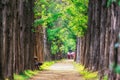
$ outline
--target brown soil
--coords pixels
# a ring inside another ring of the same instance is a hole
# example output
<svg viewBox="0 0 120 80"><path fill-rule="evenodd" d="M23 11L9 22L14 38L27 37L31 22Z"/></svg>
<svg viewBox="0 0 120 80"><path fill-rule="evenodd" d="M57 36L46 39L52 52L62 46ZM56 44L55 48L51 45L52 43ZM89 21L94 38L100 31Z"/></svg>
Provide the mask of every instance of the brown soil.
<svg viewBox="0 0 120 80"><path fill-rule="evenodd" d="M82 78L80 75L75 69L72 63L72 60L66 60L61 62L60 62L53 65L49 68L49 70L40 71L39 74L36 75L30 79L28 80L85 80L83 79Z"/></svg>

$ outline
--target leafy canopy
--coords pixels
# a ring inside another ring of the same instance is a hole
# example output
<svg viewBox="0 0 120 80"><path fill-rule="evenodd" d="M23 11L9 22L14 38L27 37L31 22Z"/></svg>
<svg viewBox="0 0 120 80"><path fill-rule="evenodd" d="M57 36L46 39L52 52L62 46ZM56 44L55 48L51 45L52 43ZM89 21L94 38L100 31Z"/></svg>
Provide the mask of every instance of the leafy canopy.
<svg viewBox="0 0 120 80"><path fill-rule="evenodd" d="M41 26L46 27L47 37L48 42L50 45L52 55L53 54L60 53L67 53L67 52L69 49L74 50L76 49L76 38L82 36L83 36L86 31L87 27L87 16L88 0L36 0L34 10L35 15L34 28L35 28L40 25L43 25Z"/></svg>

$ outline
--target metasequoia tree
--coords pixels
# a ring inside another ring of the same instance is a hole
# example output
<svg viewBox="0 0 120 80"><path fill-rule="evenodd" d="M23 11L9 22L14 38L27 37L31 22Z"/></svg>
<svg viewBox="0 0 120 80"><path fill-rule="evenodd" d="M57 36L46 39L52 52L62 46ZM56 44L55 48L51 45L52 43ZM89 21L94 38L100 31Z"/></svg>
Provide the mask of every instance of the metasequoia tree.
<svg viewBox="0 0 120 80"><path fill-rule="evenodd" d="M36 38L40 34L36 33L36 35L32 32L32 30L33 26L32 26L34 18L33 11L34 0L0 0L0 80L5 80L5 78L10 78L8 79L13 80L13 73L18 73L23 71L24 70L29 69L33 69L34 67L34 56L35 50L38 52L42 53L40 56L40 54L36 55L39 57L43 55L42 50L44 50L40 47L39 46L43 43L37 40L41 40ZM39 51L38 48L41 48ZM38 47L35 49L33 48ZM40 27L39 29L41 29ZM43 41L42 39L41 41ZM41 60L42 62L42 59Z"/></svg>
<svg viewBox="0 0 120 80"><path fill-rule="evenodd" d="M102 80L102 78L104 75L108 75L109 80L119 80L120 78L120 76L119 75L115 73L115 70L116 66L120 64L120 56L119 58L120 52L120 48L115 48L115 45L118 41L118 37L120 30L120 8L118 4L118 2L113 1L112 3L108 2L111 0L89 0L89 10L88 15L89 13L88 24L88 29L86 33L85 32L85 37L81 37L79 41L80 43L80 48L79 46L80 52L80 61L84 66L90 70L96 71L97 70L99 71L99 75L100 75L99 79Z"/></svg>
<svg viewBox="0 0 120 80"><path fill-rule="evenodd" d="M34 51L34 57L37 57L40 62L43 62L44 60L44 52L45 54L44 49L44 36L43 27L42 26L38 26L35 30L35 39L34 44L35 42Z"/></svg>

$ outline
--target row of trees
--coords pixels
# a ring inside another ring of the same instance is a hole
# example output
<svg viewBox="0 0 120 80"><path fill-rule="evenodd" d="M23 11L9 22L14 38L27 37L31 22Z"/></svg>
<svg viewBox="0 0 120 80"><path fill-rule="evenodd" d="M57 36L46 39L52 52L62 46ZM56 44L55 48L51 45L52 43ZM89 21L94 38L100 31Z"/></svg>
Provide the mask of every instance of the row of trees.
<svg viewBox="0 0 120 80"><path fill-rule="evenodd" d="M0 32L0 71L1 71L0 75L0 79L4 80L6 78L13 80L13 74L15 73L19 73L27 69L34 69L34 56L38 58L38 60L42 62L45 60L49 60L51 59L50 54L57 54L66 53L70 49L75 50L76 39L76 35L81 34L79 31L80 29L82 33L83 28L77 26L81 25L85 25L84 24L76 24L76 22L78 23L82 20L84 22L87 17L85 15L83 19L80 19L77 17L80 12L81 11L86 14L86 10L85 12L83 8L86 8L86 5L83 5L84 0L82 2L76 1L67 0L63 1L59 0L52 0L48 1L44 0L36 0L34 3L34 0L29 1L27 0L19 0L21 1L14 0L8 1L10 0L1 0L0 3L0 27L1 25ZM79 7L80 11L77 11L78 4L79 4L83 7ZM34 4L36 6L33 8ZM79 16L82 17L83 15ZM34 13L33 11L34 8ZM35 17L35 22L34 20ZM75 18L75 23L74 21Z"/></svg>
<svg viewBox="0 0 120 80"><path fill-rule="evenodd" d="M34 0L0 0L0 80L5 80L7 77L9 80L13 80L13 77L14 73L19 73L25 70L30 69L34 69L34 56L37 56L39 60L39 61L43 61L44 57L44 43L43 39L45 34L40 32L44 30L43 29L42 27L38 27L38 29L36 30L40 31L35 33L32 31L33 25L32 27L34 20L34 11L33 13Z"/></svg>
<svg viewBox="0 0 120 80"><path fill-rule="evenodd" d="M119 4L120 2L116 0L89 0L89 10L88 15L89 13L88 24L88 28L87 32L86 32L84 37L79 37L78 39L78 43L77 48L78 46L78 52L77 54L80 59L80 63L84 65L88 70L92 70L94 71L98 70L99 72L99 79L102 80L102 77L106 75L107 75L109 80L120 80L120 77L118 73L120 72L120 50L119 46L120 30L120 9Z"/></svg>
<svg viewBox="0 0 120 80"><path fill-rule="evenodd" d="M98 70L99 71L100 79L105 75L109 76L109 80L119 80L120 76L116 73L120 73L119 48L119 40L120 32L119 34L120 28L119 29L120 23L120 7L117 5L120 5L120 1L118 0L89 0L89 7L88 6L88 0L36 0L34 3L34 0L19 0L21 1L15 0L0 0L0 36L0 79L4 80L6 78L10 78L8 79L13 80L13 74L21 72L27 69L34 69L34 56L38 58L38 60L42 62L45 60L50 60L51 58L50 53L59 55L57 54L65 53L70 49L75 50L76 47L77 49L76 61L81 63L82 64L87 68L94 71ZM86 33L87 23L87 14L88 14L88 28ZM90 8L89 9L88 13L87 12L87 8ZM35 7L33 8L33 7L35 3ZM77 42L77 47L75 46L76 44ZM35 22L34 20L35 17Z"/></svg>
<svg viewBox="0 0 120 80"><path fill-rule="evenodd" d="M47 43L46 45L49 52L53 54L62 53L67 52L70 46L73 46L74 50L77 48L76 53L77 51L76 60L76 61L81 63L82 64L87 68L94 71L98 70L100 75L100 80L105 75L109 76L109 80L115 80L119 79L119 75L113 72L117 72L119 73L119 36L118 38L119 32L119 9L120 1L118 0L94 0L96 1L89 0L89 6L87 6L88 4L88 0L52 0L48 1L44 0L38 1L40 0L36 0L35 15L36 18L34 26L42 25L46 29L46 33L47 35L45 39ZM86 33L87 23L87 15L88 14L88 28ZM75 42L77 42L77 46L76 48L75 46ZM72 45L68 44L73 43ZM87 9L88 9L88 13L87 13ZM72 41L69 40L72 39Z"/></svg>

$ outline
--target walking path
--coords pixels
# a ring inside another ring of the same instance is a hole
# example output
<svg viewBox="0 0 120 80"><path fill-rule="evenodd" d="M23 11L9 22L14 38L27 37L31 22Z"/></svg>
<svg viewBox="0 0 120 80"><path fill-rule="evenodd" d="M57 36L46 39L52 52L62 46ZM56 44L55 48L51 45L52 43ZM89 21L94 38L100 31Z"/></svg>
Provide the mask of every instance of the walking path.
<svg viewBox="0 0 120 80"><path fill-rule="evenodd" d="M75 69L72 63L72 60L66 60L61 62L60 62L53 65L49 68L49 70L42 71L41 70L39 74L30 79L31 80L83 80L80 75Z"/></svg>

